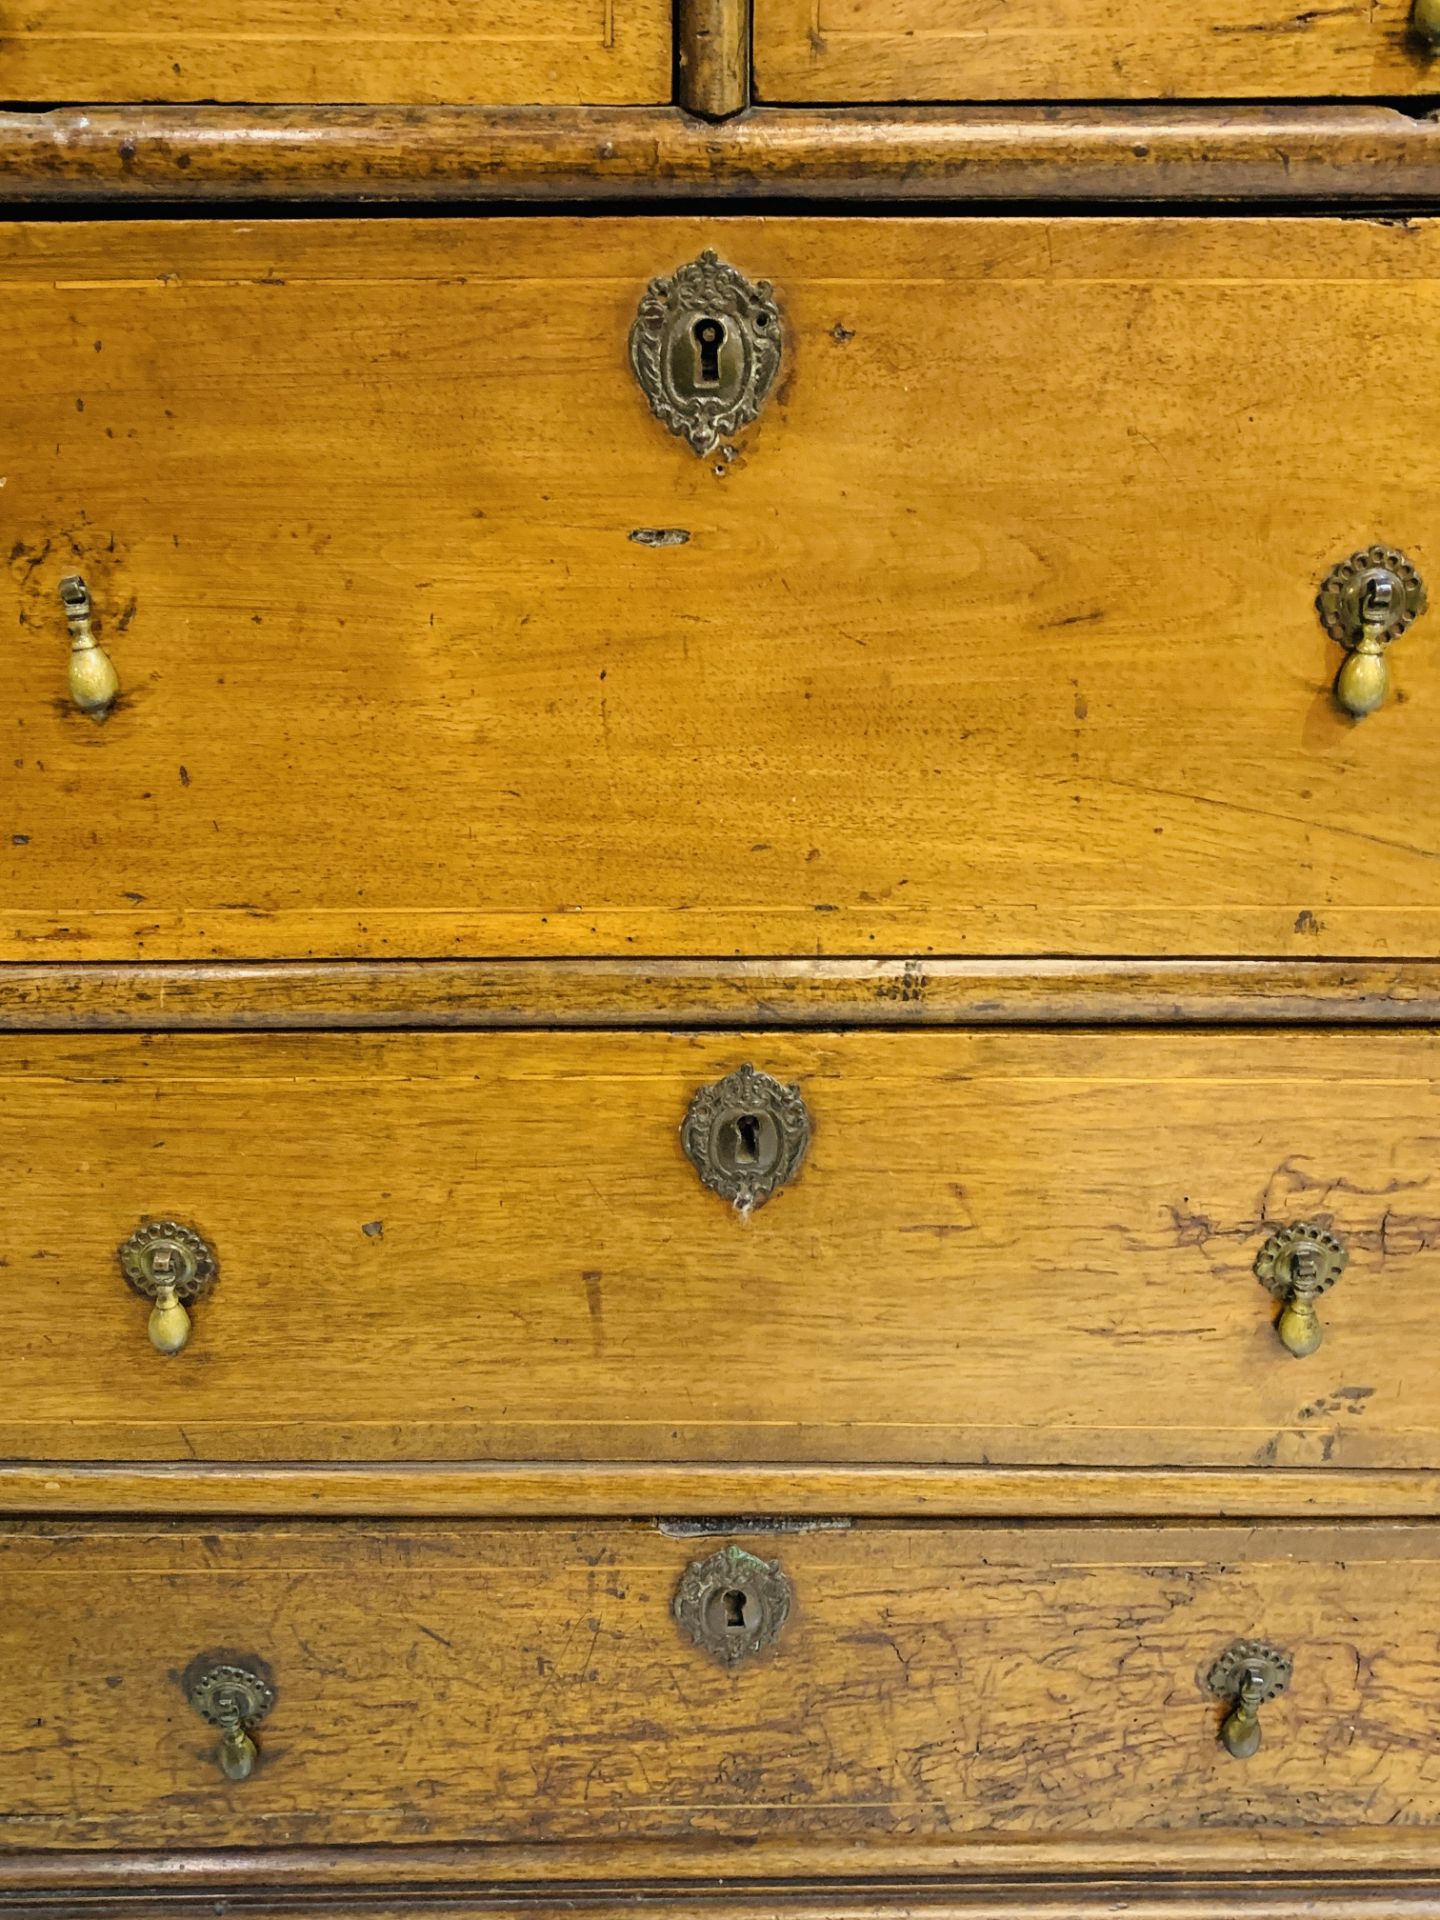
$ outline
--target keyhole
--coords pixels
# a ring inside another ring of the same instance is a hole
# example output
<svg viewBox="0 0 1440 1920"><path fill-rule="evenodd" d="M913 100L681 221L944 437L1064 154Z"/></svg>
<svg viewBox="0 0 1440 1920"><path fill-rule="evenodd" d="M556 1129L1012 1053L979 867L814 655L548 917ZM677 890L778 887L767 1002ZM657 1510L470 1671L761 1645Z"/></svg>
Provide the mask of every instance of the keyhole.
<svg viewBox="0 0 1440 1920"><path fill-rule="evenodd" d="M732 1590L724 1593L723 1597L724 1613L724 1624L728 1630L744 1630L747 1625L746 1619L747 1595L743 1590Z"/></svg>
<svg viewBox="0 0 1440 1920"><path fill-rule="evenodd" d="M758 1162L760 1145L760 1124L757 1116L749 1113L738 1116L736 1123L737 1146L736 1159L740 1164L753 1165Z"/></svg>
<svg viewBox="0 0 1440 1920"><path fill-rule="evenodd" d="M698 386L713 388L721 383L720 354L726 338L726 331L722 322L714 318L702 318L694 323L692 334L697 350L697 368L696 381Z"/></svg>

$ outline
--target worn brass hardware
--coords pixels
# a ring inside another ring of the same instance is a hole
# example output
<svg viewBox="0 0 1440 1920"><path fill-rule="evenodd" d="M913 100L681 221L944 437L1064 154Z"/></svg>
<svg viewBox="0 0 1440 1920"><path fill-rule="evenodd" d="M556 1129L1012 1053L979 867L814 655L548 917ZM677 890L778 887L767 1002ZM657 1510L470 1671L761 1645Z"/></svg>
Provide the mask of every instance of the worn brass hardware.
<svg viewBox="0 0 1440 1920"><path fill-rule="evenodd" d="M694 1095L681 1130L682 1145L704 1184L745 1214L760 1206L795 1176L808 1148L812 1131L809 1113L797 1085L787 1086L747 1063L720 1081L706 1085Z"/></svg>
<svg viewBox="0 0 1440 1920"><path fill-rule="evenodd" d="M695 261L649 284L630 334L630 356L634 372L654 415L702 457L758 416L774 384L782 357L782 320L769 282L752 283L708 249Z"/></svg>
<svg viewBox="0 0 1440 1920"><path fill-rule="evenodd" d="M119 692L118 674L108 656L93 634L91 600L85 581L81 576L70 576L60 582L59 593L71 636L69 686L72 699L77 707L97 720L104 719Z"/></svg>
<svg viewBox="0 0 1440 1920"><path fill-rule="evenodd" d="M791 1583L778 1562L764 1560L731 1543L705 1559L694 1562L683 1573L673 1600L673 1616L695 1643L728 1667L774 1643L789 1616L792 1598Z"/></svg>
<svg viewBox="0 0 1440 1920"><path fill-rule="evenodd" d="M1220 1727L1220 1740L1235 1758L1248 1759L1261 1745L1260 1707L1284 1691L1292 1679L1293 1663L1289 1656L1270 1646L1256 1641L1240 1640L1232 1644L1211 1667L1205 1682L1210 1692L1234 1704Z"/></svg>
<svg viewBox="0 0 1440 1920"><path fill-rule="evenodd" d="M1385 651L1428 607L1424 583L1412 563L1399 551L1378 545L1356 553L1333 569L1321 586L1316 605L1327 634L1348 651L1335 680L1336 701L1351 715L1362 718L1379 708L1389 691L1389 669Z"/></svg>
<svg viewBox="0 0 1440 1920"><path fill-rule="evenodd" d="M204 1665L203 1658L188 1669L183 1682L190 1705L202 1718L222 1732L217 1757L225 1777L236 1782L250 1777L259 1753L251 1730L265 1718L276 1700L268 1675L254 1666L224 1663Z"/></svg>
<svg viewBox="0 0 1440 1920"><path fill-rule="evenodd" d="M1414 0L1411 18L1411 27L1414 34L1432 50L1440 50L1440 0Z"/></svg>
<svg viewBox="0 0 1440 1920"><path fill-rule="evenodd" d="M1337 1236L1320 1226L1302 1222L1281 1227L1270 1235L1255 1258L1255 1275L1283 1305L1275 1327L1282 1344L1296 1357L1305 1357L1315 1352L1323 1341L1323 1328L1314 1302L1334 1285L1346 1267L1349 1254Z"/></svg>
<svg viewBox="0 0 1440 1920"><path fill-rule="evenodd" d="M161 1354L179 1353L188 1340L192 1323L186 1306L208 1290L218 1278L218 1263L213 1250L198 1233L173 1221L161 1220L142 1223L119 1247L118 1256L124 1277L135 1292L154 1302L148 1324L150 1341Z"/></svg>

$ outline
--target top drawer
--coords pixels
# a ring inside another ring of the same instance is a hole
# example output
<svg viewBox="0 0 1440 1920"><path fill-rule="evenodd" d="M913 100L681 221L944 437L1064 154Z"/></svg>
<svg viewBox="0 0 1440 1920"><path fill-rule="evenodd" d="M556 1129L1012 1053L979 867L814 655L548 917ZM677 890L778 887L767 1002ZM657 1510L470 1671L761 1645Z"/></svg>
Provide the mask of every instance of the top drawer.
<svg viewBox="0 0 1440 1920"><path fill-rule="evenodd" d="M0 439L11 578L0 628L0 958L95 959L936 953L1354 956L1440 952L1440 649L1434 612L1391 647L1393 694L1364 721L1340 712L1330 686L1345 655L1317 618L1315 592L1333 565L1380 541L1440 575L1440 225L1327 220L541 219L14 225L0 234ZM775 292L785 345L778 381L756 424L702 459L651 415L625 354L645 286L711 248ZM103 726L69 703L60 582L83 573L122 691Z"/></svg>
<svg viewBox="0 0 1440 1920"><path fill-rule="evenodd" d="M1212 99L1398 96L1433 92L1436 83L1431 57L1410 26L1412 0L1352 0L1307 10L1296 0L1199 0L1180 8L1159 0L755 0L756 82L760 98L774 102L1076 100L1186 97Z"/></svg>
<svg viewBox="0 0 1440 1920"><path fill-rule="evenodd" d="M120 8L109 0L0 0L0 99L26 101L553 104L654 104L671 94L671 0L436 0L419 17L397 0L335 0L321 8L295 0L237 0L230 6L194 7L171 0L135 0Z"/></svg>

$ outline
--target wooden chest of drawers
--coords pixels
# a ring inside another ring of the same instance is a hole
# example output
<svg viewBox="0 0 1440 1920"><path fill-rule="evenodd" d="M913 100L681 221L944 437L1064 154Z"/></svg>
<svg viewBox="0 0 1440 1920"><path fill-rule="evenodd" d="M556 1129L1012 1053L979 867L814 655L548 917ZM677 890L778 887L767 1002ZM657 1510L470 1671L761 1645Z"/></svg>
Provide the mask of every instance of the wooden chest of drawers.
<svg viewBox="0 0 1440 1920"><path fill-rule="evenodd" d="M0 1914L23 1920L576 1920L920 1920L1436 1919L1440 1842L1440 1379L1431 1327L1440 1215L1440 807L1433 778L1439 409L1432 372L1440 175L1431 0L1292 15L1261 0L1205 4L758 0L555 4L237 6L205 18L53 0L1 24L0 492L9 568L0 660L0 1803Z"/></svg>

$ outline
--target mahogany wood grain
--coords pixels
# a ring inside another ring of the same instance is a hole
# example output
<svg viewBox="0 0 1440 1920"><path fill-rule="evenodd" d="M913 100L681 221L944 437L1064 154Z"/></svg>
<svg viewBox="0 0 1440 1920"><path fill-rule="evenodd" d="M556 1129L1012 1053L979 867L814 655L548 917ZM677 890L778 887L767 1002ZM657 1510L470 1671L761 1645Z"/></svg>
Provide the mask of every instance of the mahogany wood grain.
<svg viewBox="0 0 1440 1920"><path fill-rule="evenodd" d="M745 199L869 202L1212 202L1238 198L1419 207L1440 201L1440 123L1377 105L1176 105L758 109L717 125L669 108L610 109L85 107L38 113L0 112L0 195L13 202L84 201L626 201Z"/></svg>
<svg viewBox="0 0 1440 1920"><path fill-rule="evenodd" d="M0 238L0 343L9 354L5 499L15 538L1 643L0 954L29 960L669 954L1112 954L1384 957L1435 950L1440 792L1431 776L1440 655L1422 628L1393 648L1396 696L1367 722L1342 716L1328 690L1339 661L1311 603L1329 565L1376 538L1402 545L1433 576L1430 505L1440 481L1440 384L1415 377L1440 299L1440 227L1315 219L889 221L653 219L12 224ZM791 344L782 390L733 460L700 460L652 419L623 359L636 301L649 276L710 246L778 285ZM126 691L103 727L68 705L58 578L85 573ZM1350 418L1407 420L1406 458L1377 465L1367 436L1334 431L1339 379ZM663 526L689 542L647 547L629 536Z"/></svg>
<svg viewBox="0 0 1440 1920"><path fill-rule="evenodd" d="M1257 1827L1315 1844L1366 1831L1430 1841L1440 1832L1440 1762L1432 1739L1437 1531L1430 1527L859 1528L746 1535L748 1549L781 1563L795 1595L789 1621L774 1647L730 1670L692 1645L669 1611L682 1569L720 1544L624 1522L578 1529L406 1524L245 1528L11 1523L0 1536L0 1657L8 1762L0 1788L0 1836L9 1847L144 1847L162 1825L173 1848L488 1841L653 1843L657 1869L667 1842L694 1837L849 1842L854 1872L868 1867L867 1842L971 1840L1030 1867L1029 1845L1052 1836L1096 1836L1143 1869L1153 1835L1248 1838ZM193 1655L261 1658L278 1693L254 1777L234 1786L218 1773L214 1736L187 1704L177 1678ZM1216 1740L1223 1708L1202 1686L1211 1661L1239 1635L1261 1635L1294 1655L1293 1686L1267 1709L1261 1753L1237 1764Z"/></svg>
<svg viewBox="0 0 1440 1920"><path fill-rule="evenodd" d="M435 1034L10 1036L0 1046L0 1243L10 1283L0 1366L0 1455L18 1462L589 1461L598 1463L1440 1469L1431 1261L1440 1237L1440 1034L1392 1033ZM748 1060L803 1089L815 1135L799 1179L747 1220L702 1187L678 1140L691 1094ZM183 1354L158 1356L116 1264L116 1246L145 1217L179 1218L208 1236L221 1264ZM1306 1361L1285 1352L1252 1260L1274 1225L1307 1218L1332 1225L1350 1246L1350 1268L1323 1304L1326 1344Z"/></svg>
<svg viewBox="0 0 1440 1920"><path fill-rule="evenodd" d="M771 102L1062 100L1174 98L1230 99L1431 95L1436 87L1434 52L1410 32L1411 0L1350 0L1298 13L1292 0L1196 0L1179 7L1156 0L755 0L756 77L758 97Z"/></svg>
<svg viewBox="0 0 1440 1920"><path fill-rule="evenodd" d="M668 0L484 0L432 0L421 15L397 0L331 0L322 8L294 0L246 0L245 6L184 8L171 0L129 0L122 9L105 0L26 0L23 10L7 6L0 43L0 97L8 101L279 102L286 108L315 102L651 103L671 98L671 8Z"/></svg>
<svg viewBox="0 0 1440 1920"><path fill-rule="evenodd" d="M599 960L570 961L41 964L0 963L0 1031L145 1031L492 1028L764 1029L769 1027L1106 1026L1343 1024L1348 1027L1440 1024L1440 962L960 960Z"/></svg>

